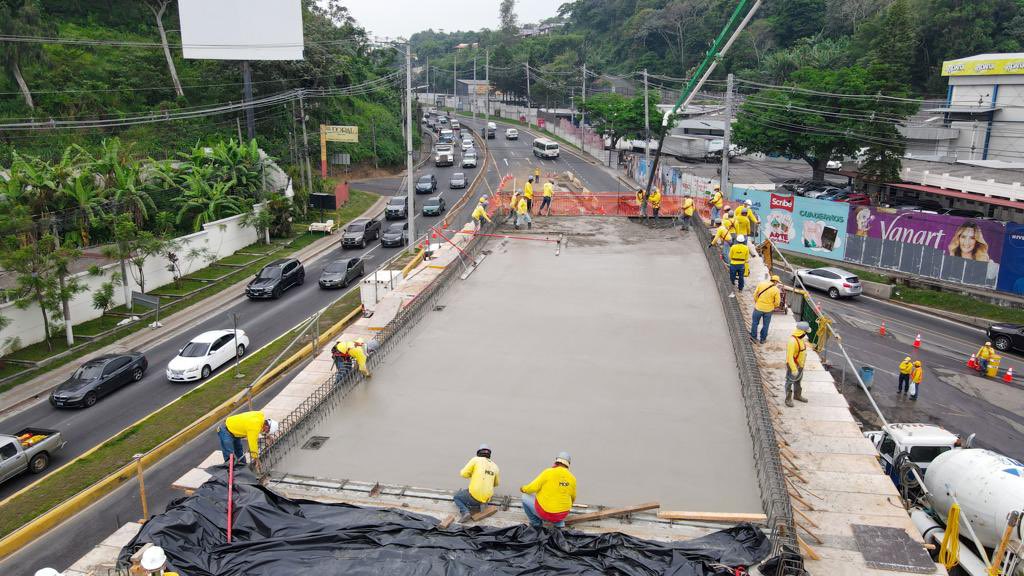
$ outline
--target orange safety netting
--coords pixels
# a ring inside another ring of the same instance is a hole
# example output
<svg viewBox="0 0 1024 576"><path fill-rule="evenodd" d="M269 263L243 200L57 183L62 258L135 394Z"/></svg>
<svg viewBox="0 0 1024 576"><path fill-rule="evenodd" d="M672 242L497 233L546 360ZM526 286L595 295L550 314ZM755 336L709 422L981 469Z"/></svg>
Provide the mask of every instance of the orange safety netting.
<svg viewBox="0 0 1024 576"><path fill-rule="evenodd" d="M550 215L555 216L610 216L633 217L640 216L640 208L635 195L616 193L582 193L560 192L552 196ZM491 215L508 213L512 196L511 192L501 191L489 197L488 212ZM662 196L659 216L674 217L681 215L684 196ZM693 198L698 215L705 220L710 220L711 206L708 198ZM532 213L537 214L543 202L542 194L535 193L533 200ZM653 216L653 207L648 202L647 215ZM543 214L549 214L546 207Z"/></svg>

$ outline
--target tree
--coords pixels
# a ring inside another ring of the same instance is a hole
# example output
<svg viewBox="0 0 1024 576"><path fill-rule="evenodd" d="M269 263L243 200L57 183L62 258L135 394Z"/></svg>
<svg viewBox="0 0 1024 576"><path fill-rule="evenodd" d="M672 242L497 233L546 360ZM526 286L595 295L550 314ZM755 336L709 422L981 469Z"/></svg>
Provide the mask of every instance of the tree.
<svg viewBox="0 0 1024 576"><path fill-rule="evenodd" d="M15 36L45 36L45 29L39 7L36 0L0 0L0 35ZM5 68L10 69L19 87L26 105L31 109L35 108L33 97L21 71L21 62L41 57L42 53L41 45L34 43L10 42L0 42L0 60Z"/></svg>
<svg viewBox="0 0 1024 576"><path fill-rule="evenodd" d="M644 100L642 95L630 98L615 93L600 93L588 98L579 108L587 115L593 128L604 137L611 139L612 148L615 149L619 140L624 137L634 137L643 138L645 128L644 117Z"/></svg>
<svg viewBox="0 0 1024 576"><path fill-rule="evenodd" d="M178 225L187 225L194 232L200 231L203 225L225 217L243 213L243 203L240 198L231 194L233 182L210 182L210 176L213 168L205 167L194 171L186 177L185 183L182 187L181 206L178 212L177 219Z"/></svg>
<svg viewBox="0 0 1024 576"><path fill-rule="evenodd" d="M216 254L212 251L205 247L199 246L190 247L185 253L183 258L178 255L180 251L180 244L169 241L166 246L167 252L165 256L168 261L167 270L171 272L176 288L180 288L180 281L182 277L188 274L194 262L199 261L205 264L216 259Z"/></svg>
<svg viewBox="0 0 1024 576"><path fill-rule="evenodd" d="M49 253L48 257L52 264L57 280L57 291L56 296L60 303L65 327L67 345L70 347L74 345L73 323L70 311L70 300L77 294L87 290L86 286L80 283L77 276L71 276L71 265L83 255L80 250L74 246L60 245L58 236L52 235L48 238L55 245L55 250Z"/></svg>
<svg viewBox="0 0 1024 576"><path fill-rule="evenodd" d="M163 23L163 17L167 7L171 4L172 0L146 0L146 4L154 15L160 36L163 49L168 68L176 93L179 98L184 96L183 91L171 53L168 43L165 29Z"/></svg>
<svg viewBox="0 0 1024 576"><path fill-rule="evenodd" d="M514 35L518 33L518 18L515 9L515 0L501 0L499 7L499 18L500 28L505 34Z"/></svg>
<svg viewBox="0 0 1024 576"><path fill-rule="evenodd" d="M772 12L773 26L779 44L789 46L799 39L817 34L823 29L826 10L826 0L778 0L772 3L773 8Z"/></svg>
<svg viewBox="0 0 1024 576"><path fill-rule="evenodd" d="M58 277L61 257L55 258L56 251L42 250L25 236L5 236L3 240L4 249L0 255L0 265L6 270L15 274L17 296L14 301L17 308L25 310L35 303L39 308L43 319L44 337L48 350L52 351L51 335L53 327L51 321L59 318L59 309L62 293ZM54 246L55 238L49 234L45 234L36 241L44 246Z"/></svg>
<svg viewBox="0 0 1024 576"><path fill-rule="evenodd" d="M828 160L854 155L863 147L874 147L890 170L895 157L898 170L898 158L902 156L904 141L896 127L919 107L916 103L885 97L870 98L863 95L879 94L882 81L873 78L867 69L855 66L836 70L800 69L792 75L792 86L780 89L763 90L749 97L741 107L732 133L736 144L750 151L802 159L812 167L814 180L823 179Z"/></svg>

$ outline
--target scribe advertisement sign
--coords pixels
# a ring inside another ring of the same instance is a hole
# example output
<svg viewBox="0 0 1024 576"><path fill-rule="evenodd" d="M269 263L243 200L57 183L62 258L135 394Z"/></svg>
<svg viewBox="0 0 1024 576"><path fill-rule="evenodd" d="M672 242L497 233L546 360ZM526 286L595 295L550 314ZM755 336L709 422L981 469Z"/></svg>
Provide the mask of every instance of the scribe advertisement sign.
<svg viewBox="0 0 1024 576"><path fill-rule="evenodd" d="M841 260L844 254L849 204L811 199L803 197L750 189L746 189L740 194L735 194L736 187L733 194L740 201L750 199L761 223L761 234L766 235L780 248L826 258Z"/></svg>

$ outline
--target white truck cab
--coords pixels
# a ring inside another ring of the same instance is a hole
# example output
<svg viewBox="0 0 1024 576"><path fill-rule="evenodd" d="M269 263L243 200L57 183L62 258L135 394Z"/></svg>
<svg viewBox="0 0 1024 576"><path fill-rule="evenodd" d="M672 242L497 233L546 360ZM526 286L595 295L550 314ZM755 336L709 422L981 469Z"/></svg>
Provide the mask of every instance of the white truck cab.
<svg viewBox="0 0 1024 576"><path fill-rule="evenodd" d="M907 458L925 472L928 466L938 455L960 446L961 442L959 436L937 425L916 423L892 423L877 431L864 432L865 436L874 443L881 464L888 475L899 485L899 475L894 464L897 458L904 452L908 454Z"/></svg>

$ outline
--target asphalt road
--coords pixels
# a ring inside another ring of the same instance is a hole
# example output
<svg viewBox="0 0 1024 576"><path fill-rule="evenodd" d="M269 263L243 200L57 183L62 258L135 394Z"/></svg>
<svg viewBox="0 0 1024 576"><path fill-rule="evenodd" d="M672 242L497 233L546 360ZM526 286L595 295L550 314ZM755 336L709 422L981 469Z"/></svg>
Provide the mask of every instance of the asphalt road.
<svg viewBox="0 0 1024 576"><path fill-rule="evenodd" d="M1024 386L1020 377L1024 372L1024 356L1014 353L1003 354L1002 366L1013 366L1018 377L1014 383L1004 383L1001 378L985 378L966 368L967 359L987 340L983 330L888 302L864 297L848 300L832 301L822 293L814 293L815 299L834 320L834 327L841 334L844 347L857 367L868 365L875 368L872 395L889 422L922 422L938 424L963 436L976 432L975 446L988 448L1019 460L1024 459ZM838 381L846 364L845 384L842 391L867 429L877 428L879 421L847 364L834 344L830 344L826 356ZM912 401L896 395L898 363L907 355L922 362L924 376L918 400ZM920 350L914 350L913 343L917 334L921 334L922 344ZM885 320L887 336L879 336L879 326Z"/></svg>

